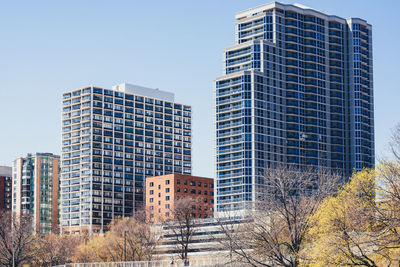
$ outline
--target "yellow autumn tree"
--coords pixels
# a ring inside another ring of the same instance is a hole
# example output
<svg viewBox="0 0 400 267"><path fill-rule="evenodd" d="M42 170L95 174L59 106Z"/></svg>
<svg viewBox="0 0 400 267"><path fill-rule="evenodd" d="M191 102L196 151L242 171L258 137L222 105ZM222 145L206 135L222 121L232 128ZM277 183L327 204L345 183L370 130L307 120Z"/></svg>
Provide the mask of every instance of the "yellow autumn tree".
<svg viewBox="0 0 400 267"><path fill-rule="evenodd" d="M105 236L105 241L103 246L107 253L111 257L111 261L148 261L152 260L155 249L159 242L160 235L155 232L143 219L144 215L139 218L124 218L113 221L110 226L110 231Z"/></svg>
<svg viewBox="0 0 400 267"><path fill-rule="evenodd" d="M375 229L379 229L380 237L375 242L380 251L377 256L380 266L387 266L400 265L400 162L398 161L391 162L383 161L377 168L376 189L377 199L373 215Z"/></svg>
<svg viewBox="0 0 400 267"><path fill-rule="evenodd" d="M90 237L90 238L86 239L77 247L73 258L73 262L81 263L92 262L103 262L110 261L110 258L106 251L104 247L105 237L103 234L97 234Z"/></svg>
<svg viewBox="0 0 400 267"><path fill-rule="evenodd" d="M395 215L400 207L393 204L388 193L391 189L387 187L389 180L394 188L399 189L399 183L394 182L400 177L400 168L396 166L397 173L389 169L387 165L383 164L376 170L364 170L353 175L350 180L336 195L325 199L318 209L311 217L310 221L312 225L307 234L309 244L302 252L304 256L303 265L308 266L389 266L398 261L398 252L400 237L398 233L399 219Z"/></svg>
<svg viewBox="0 0 400 267"><path fill-rule="evenodd" d="M120 218L113 221L109 226L109 230L107 233L94 235L88 240L82 243L77 249L74 257L75 262L120 262L125 260L128 261L148 261L152 260L155 253L155 248L159 243L160 235L155 232L145 221L135 218Z"/></svg>

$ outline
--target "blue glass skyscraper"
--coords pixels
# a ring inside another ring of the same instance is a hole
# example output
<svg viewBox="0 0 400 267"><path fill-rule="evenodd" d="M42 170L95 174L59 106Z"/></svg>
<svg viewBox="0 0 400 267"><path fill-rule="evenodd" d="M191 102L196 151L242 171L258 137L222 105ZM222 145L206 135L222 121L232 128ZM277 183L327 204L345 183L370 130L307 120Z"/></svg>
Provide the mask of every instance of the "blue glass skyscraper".
<svg viewBox="0 0 400 267"><path fill-rule="evenodd" d="M344 19L333 15L329 15L301 5L288 5L275 2L241 12L236 15L236 44L224 50L224 74L215 80L216 164L216 211L239 210L255 200L264 184L263 175L265 170L279 164L289 164L300 168L305 167L328 168L341 173L346 180L353 171L374 166L374 130L372 62L372 37L371 26L364 20L356 18Z"/></svg>

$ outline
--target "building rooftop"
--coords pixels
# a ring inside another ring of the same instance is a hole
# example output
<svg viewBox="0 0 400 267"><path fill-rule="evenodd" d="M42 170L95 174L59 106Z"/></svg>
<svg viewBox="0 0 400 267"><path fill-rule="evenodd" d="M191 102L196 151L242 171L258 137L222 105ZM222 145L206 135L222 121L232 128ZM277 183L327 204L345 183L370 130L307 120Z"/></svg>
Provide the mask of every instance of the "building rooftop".
<svg viewBox="0 0 400 267"><path fill-rule="evenodd" d="M298 3L292 4L285 4L278 2L274 1L267 4L261 5L254 8L248 9L240 12L236 14L235 19L239 20L253 16L265 11L270 10L275 8L295 11L296 12L300 12L306 14L320 17L326 19L335 20L344 23L347 21L343 18L335 15L331 15L326 13L306 6ZM359 19L361 23L368 24L364 19Z"/></svg>
<svg viewBox="0 0 400 267"><path fill-rule="evenodd" d="M46 152L38 152L34 153L29 153L28 152L27 157L36 156L42 156L46 157L44 156L53 157L58 157L58 158L61 156L52 153Z"/></svg>
<svg viewBox="0 0 400 267"><path fill-rule="evenodd" d="M122 92L135 94L159 99L174 102L174 94L169 92L158 90L160 89L154 89L136 85L125 83L124 83L112 86L113 90Z"/></svg>
<svg viewBox="0 0 400 267"><path fill-rule="evenodd" d="M11 177L12 173L12 168L8 166L0 166L0 176L7 176Z"/></svg>

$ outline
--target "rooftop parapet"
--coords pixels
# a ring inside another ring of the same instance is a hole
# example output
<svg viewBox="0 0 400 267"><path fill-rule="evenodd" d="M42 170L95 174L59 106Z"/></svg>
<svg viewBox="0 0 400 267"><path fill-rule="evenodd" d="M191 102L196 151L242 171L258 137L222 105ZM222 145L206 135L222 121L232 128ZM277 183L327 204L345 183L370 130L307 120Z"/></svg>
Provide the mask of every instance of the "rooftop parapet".
<svg viewBox="0 0 400 267"><path fill-rule="evenodd" d="M174 94L169 92L158 90L160 89L154 89L136 85L124 83L121 84L112 86L112 89L116 91L134 94L140 95L168 101L173 102L174 102Z"/></svg>

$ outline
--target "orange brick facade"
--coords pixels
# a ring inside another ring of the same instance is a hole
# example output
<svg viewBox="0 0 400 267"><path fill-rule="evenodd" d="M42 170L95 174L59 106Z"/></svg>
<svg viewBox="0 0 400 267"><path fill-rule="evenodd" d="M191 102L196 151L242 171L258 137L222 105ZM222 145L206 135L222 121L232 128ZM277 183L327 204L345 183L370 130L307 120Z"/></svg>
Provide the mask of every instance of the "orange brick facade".
<svg viewBox="0 0 400 267"><path fill-rule="evenodd" d="M146 204L146 214L148 219L152 222L160 222L174 219L174 208L178 200L185 198L191 198L196 200L193 206L193 217L200 219L208 218L213 216L214 206L214 181L212 178L198 177L189 175L177 174L171 174L146 178L146 190L145 194Z"/></svg>

